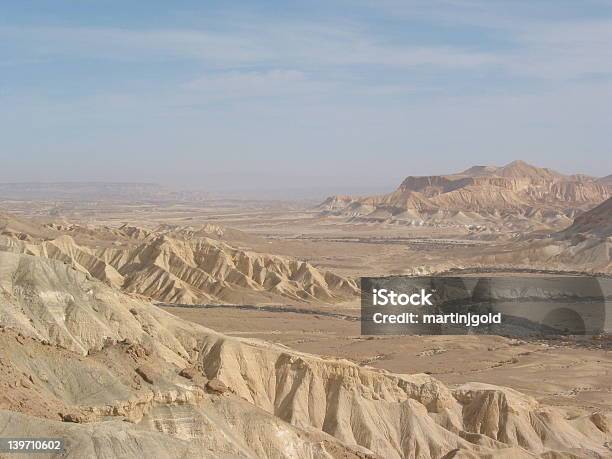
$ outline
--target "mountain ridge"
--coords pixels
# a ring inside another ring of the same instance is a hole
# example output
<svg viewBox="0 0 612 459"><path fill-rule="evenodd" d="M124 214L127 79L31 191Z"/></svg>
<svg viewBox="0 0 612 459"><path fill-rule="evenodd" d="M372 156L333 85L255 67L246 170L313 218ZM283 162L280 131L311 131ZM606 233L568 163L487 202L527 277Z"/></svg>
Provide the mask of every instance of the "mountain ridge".
<svg viewBox="0 0 612 459"><path fill-rule="evenodd" d="M180 319L144 301L126 295L59 261L29 255L0 252L0 296L4 306L0 315L2 364L0 385L7 396L0 399L0 420L3 436L26 432L42 436L62 436L70 458L88 450L93 455L120 453L136 457L163 457L171 448L188 457L206 454L212 457L285 458L364 458L531 457L570 454L595 457L608 454L604 444L612 439L609 416L598 412L570 417L512 389L480 383L466 383L451 389L427 374L401 375L358 365L346 360L320 357L254 339L232 338Z"/></svg>
<svg viewBox="0 0 612 459"><path fill-rule="evenodd" d="M299 302L340 302L355 299L360 291L355 281L318 268L305 261L292 258L256 252L232 246L221 239L227 231L235 237L248 238L243 233L209 224L196 227L191 226L178 228L164 224L153 230L126 225L114 228L68 224L56 225L52 224L40 225L19 220L20 232L13 229L14 224L0 229L0 250L29 254L62 261L118 289L162 302L188 304L221 303L233 304ZM29 235L28 228L35 234Z"/></svg>
<svg viewBox="0 0 612 459"><path fill-rule="evenodd" d="M369 219L390 219L420 225L440 221L440 215L452 226L455 212L469 212L474 223L491 222L495 219L503 225L503 220L519 224L523 217L538 213L538 222L557 227L569 223L566 219L573 219L575 215L595 206L612 195L612 185L598 179L582 175L564 175L550 169L533 166L523 161L515 161L503 166L474 166L456 174L406 177L394 192L384 195L355 198L344 196L330 197L315 208L325 215L340 215Z"/></svg>

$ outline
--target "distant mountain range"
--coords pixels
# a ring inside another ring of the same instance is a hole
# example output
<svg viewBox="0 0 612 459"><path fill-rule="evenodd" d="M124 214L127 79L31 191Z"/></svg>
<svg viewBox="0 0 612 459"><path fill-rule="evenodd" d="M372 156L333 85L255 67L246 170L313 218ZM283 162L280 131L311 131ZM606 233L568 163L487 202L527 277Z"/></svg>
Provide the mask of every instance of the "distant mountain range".
<svg viewBox="0 0 612 459"><path fill-rule="evenodd" d="M408 176L393 193L365 197L331 196L316 208L327 215L341 215L376 221L401 221L414 225L432 224L436 225L453 224L466 225L504 222L518 224L519 220L535 222L554 228L561 228L570 224L576 215L597 205L612 195L612 177L598 178L582 175L565 175L547 168L540 168L521 161L515 161L504 166L474 166L462 172L450 175Z"/></svg>
<svg viewBox="0 0 612 459"><path fill-rule="evenodd" d="M176 201L199 201L207 198L208 194L201 191L175 191L157 183L99 182L67 182L45 183L33 182L31 183L0 183L0 199L29 200L52 201L69 201L76 202L103 201L134 202L138 201L153 202Z"/></svg>

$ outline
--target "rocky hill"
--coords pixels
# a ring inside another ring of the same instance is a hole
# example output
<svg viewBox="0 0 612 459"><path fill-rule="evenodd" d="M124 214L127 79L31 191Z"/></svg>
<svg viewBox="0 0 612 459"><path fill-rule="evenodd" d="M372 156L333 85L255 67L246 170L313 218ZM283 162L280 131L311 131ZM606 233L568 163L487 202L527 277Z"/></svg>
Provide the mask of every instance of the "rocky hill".
<svg viewBox="0 0 612 459"><path fill-rule="evenodd" d="M48 228L41 224L25 219L20 218L8 213L0 211L0 235L9 236L21 240L31 240L38 239L38 240L59 235L59 233L52 228Z"/></svg>
<svg viewBox="0 0 612 459"><path fill-rule="evenodd" d="M527 268L556 269L612 274L612 197L596 207L578 216L572 225L562 231L551 234L544 238L529 238L492 250L492 254L484 253L478 256L478 261L490 266L511 266Z"/></svg>
<svg viewBox="0 0 612 459"><path fill-rule="evenodd" d="M0 433L4 437L65 437L67 457L182 457L309 458L590 457L607 457L612 436L610 417L603 413L568 416L512 389L477 383L464 384L450 389L429 375L398 375L344 361L313 356L261 341L231 338L177 318L148 303L126 295L62 262L29 255L0 252Z"/></svg>
<svg viewBox="0 0 612 459"><path fill-rule="evenodd" d="M598 182L603 184L610 185L612 184L612 174L609 175L598 180Z"/></svg>
<svg viewBox="0 0 612 459"><path fill-rule="evenodd" d="M457 174L433 176L408 176L395 191L385 195L360 198L340 197L331 197L318 206L319 210L328 215L344 215L369 220L393 220L415 225L494 225L520 229L561 228L568 225L576 215L597 205L612 195L612 185L605 180L581 175L564 175L546 168L535 167L522 161L516 161L501 167L489 166L475 166Z"/></svg>
<svg viewBox="0 0 612 459"><path fill-rule="evenodd" d="M567 239L579 235L586 237L612 237L612 197L595 208L578 216L570 227L560 233L561 236Z"/></svg>
<svg viewBox="0 0 612 459"><path fill-rule="evenodd" d="M127 225L115 228L61 224L47 224L42 228L21 223L17 234L14 230L0 232L0 250L24 253L59 260L108 284L129 293L135 293L161 302L189 304L214 303L246 304L253 303L281 303L291 301L317 301L334 302L357 298L358 288L354 281L317 268L306 262L286 257L269 255L236 248L221 240L226 230L214 225L178 228L165 226L152 230ZM45 230L44 238L40 233Z"/></svg>

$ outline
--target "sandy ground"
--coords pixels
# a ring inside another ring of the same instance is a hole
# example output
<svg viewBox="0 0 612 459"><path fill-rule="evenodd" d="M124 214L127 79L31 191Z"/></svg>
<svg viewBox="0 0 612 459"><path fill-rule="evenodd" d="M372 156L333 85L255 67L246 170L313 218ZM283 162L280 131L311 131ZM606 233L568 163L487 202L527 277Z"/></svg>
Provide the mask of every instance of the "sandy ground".
<svg viewBox="0 0 612 459"><path fill-rule="evenodd" d="M372 337L360 336L359 322L323 314L245 310L233 308L198 308L164 307L167 312L233 336L252 337L283 344L297 350L322 355L340 357L364 364L398 373L429 373L451 386L471 381L507 386L526 393L547 404L573 408L579 411L612 407L612 350L607 342L589 341L582 343L572 343L556 341L526 341L494 336L382 336Z"/></svg>
<svg viewBox="0 0 612 459"><path fill-rule="evenodd" d="M376 276L407 273L414 266L443 264L448 260L460 260L496 242L470 240L468 231L460 227L414 227L394 224L354 222L344 217L322 216L307 205L278 202L224 201L203 203L199 205L176 204L172 205L101 203L11 202L1 201L0 210L10 211L13 215L53 222L64 221L117 227L124 223L152 229L161 224L174 225L200 225L210 223L242 231L242 235L230 234L222 239L239 248L277 255L294 257L347 277Z"/></svg>
<svg viewBox="0 0 612 459"><path fill-rule="evenodd" d="M557 342L528 342L493 336L461 336L363 337L359 335L358 304L349 308L324 306L316 313L303 313L219 308L207 309L164 307L170 313L231 335L253 337L283 344L300 351L338 357L400 373L426 372L451 385L475 381L507 386L531 395L548 404L588 410L612 407L612 352L600 342L577 344ZM380 224L352 223L343 218L323 217L314 212L284 203L224 202L199 205L176 205L58 204L3 203L3 207L23 216L117 226L125 222L150 228L160 224L193 225L212 223L243 231L245 235L227 241L233 245L261 252L295 257L348 276L400 274L414 266L455 261L487 249L504 239L473 241L466 232L456 228L419 228ZM342 319L344 315L353 316L353 320Z"/></svg>

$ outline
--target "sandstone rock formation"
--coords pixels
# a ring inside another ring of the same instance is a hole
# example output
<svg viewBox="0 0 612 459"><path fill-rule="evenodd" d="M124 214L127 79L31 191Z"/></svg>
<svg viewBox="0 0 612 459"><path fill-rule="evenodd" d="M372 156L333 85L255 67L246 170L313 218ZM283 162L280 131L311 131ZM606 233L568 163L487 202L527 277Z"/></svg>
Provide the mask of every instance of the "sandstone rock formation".
<svg viewBox="0 0 612 459"><path fill-rule="evenodd" d="M341 360L322 358L256 340L231 338L192 323L185 322L144 301L126 295L61 261L16 253L0 252L0 388L0 436L60 436L66 438L67 457L268 457L417 458L468 457L603 457L610 454L611 418L603 412L568 417L564 412L507 388L472 383L450 389L428 375L397 375ZM198 385L191 369L191 379L185 377L184 368L198 369L207 381L216 381L214 387Z"/></svg>
<svg viewBox="0 0 612 459"><path fill-rule="evenodd" d="M475 166L457 174L434 176L411 176L406 178L394 192L385 195L360 198L352 198L345 196L332 196L317 207L327 215L345 215L368 220L383 221L393 220L415 225L499 225L513 229L530 230L542 228L561 228L568 225L576 215L597 205L612 195L612 186L607 179L598 179L582 175L564 175L546 168L538 168L519 160L502 167L486 166Z"/></svg>
<svg viewBox="0 0 612 459"><path fill-rule="evenodd" d="M604 238L612 236L612 197L595 208L577 217L572 225L558 234L565 239L580 235L584 237L599 237Z"/></svg>
<svg viewBox="0 0 612 459"><path fill-rule="evenodd" d="M497 266L502 265L535 268L568 270L612 274L612 197L596 207L578 216L570 226L559 232L551 234L543 238L528 238L493 250L491 254L486 253L478 259L485 264Z"/></svg>
<svg viewBox="0 0 612 459"><path fill-rule="evenodd" d="M222 241L221 237L226 230L213 224L199 227L162 227L152 230L126 225L116 228L99 228L69 224L27 228L24 222L21 226L11 225L0 229L0 250L14 251L59 260L108 284L127 292L139 294L163 302L188 304L207 303L275 303L291 301L319 301L334 302L354 298L358 293L358 288L354 281L317 268L306 262L286 257L268 255L236 248Z"/></svg>

